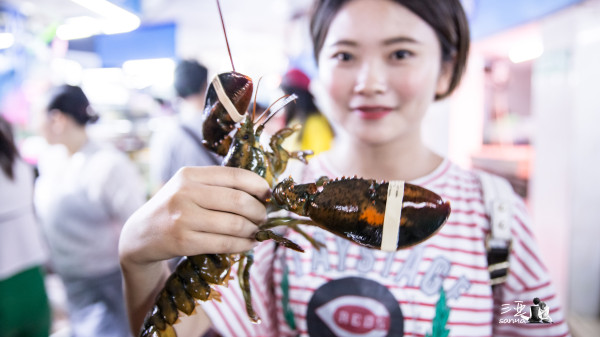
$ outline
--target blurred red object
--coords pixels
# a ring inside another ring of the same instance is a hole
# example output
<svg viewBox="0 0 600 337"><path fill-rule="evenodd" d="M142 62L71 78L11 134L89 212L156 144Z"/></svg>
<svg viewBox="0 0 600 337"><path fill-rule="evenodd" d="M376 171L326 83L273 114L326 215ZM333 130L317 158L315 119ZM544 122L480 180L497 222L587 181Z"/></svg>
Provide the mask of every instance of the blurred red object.
<svg viewBox="0 0 600 337"><path fill-rule="evenodd" d="M281 85L285 87L289 87L302 89L308 91L310 80L308 76L302 71L296 68L292 68L283 76Z"/></svg>

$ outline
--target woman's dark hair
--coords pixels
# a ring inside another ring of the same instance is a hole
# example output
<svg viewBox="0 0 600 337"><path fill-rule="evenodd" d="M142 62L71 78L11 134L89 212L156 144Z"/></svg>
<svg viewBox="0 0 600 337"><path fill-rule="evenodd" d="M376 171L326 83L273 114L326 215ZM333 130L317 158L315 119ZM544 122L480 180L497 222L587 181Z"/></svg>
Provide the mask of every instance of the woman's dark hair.
<svg viewBox="0 0 600 337"><path fill-rule="evenodd" d="M436 100L449 96L458 85L465 70L470 42L468 22L465 13L459 0L389 0L405 7L418 16L433 28L440 42L442 54L442 61L453 62L453 70L450 84L447 91L440 95L436 95ZM337 13L344 5L353 0L317 0L311 17L310 30L313 46L314 56L318 63L318 56L323 46L330 25Z"/></svg>
<svg viewBox="0 0 600 337"><path fill-rule="evenodd" d="M13 172L13 165L15 160L18 156L18 151L14 142L12 127L10 123L1 116L0 117L0 167L4 173L11 181L14 177Z"/></svg>
<svg viewBox="0 0 600 337"><path fill-rule="evenodd" d="M207 81L207 68L202 65L198 62L194 60L183 60L178 63L175 70L174 86L178 96L182 98L185 98L191 95L202 93L206 89Z"/></svg>
<svg viewBox="0 0 600 337"><path fill-rule="evenodd" d="M52 91L50 100L47 107L49 113L53 110L59 110L63 113L72 117L78 124L82 126L87 124L96 122L98 119L98 115L91 110L90 104L86 96L81 88L77 86L67 85L61 85Z"/></svg>

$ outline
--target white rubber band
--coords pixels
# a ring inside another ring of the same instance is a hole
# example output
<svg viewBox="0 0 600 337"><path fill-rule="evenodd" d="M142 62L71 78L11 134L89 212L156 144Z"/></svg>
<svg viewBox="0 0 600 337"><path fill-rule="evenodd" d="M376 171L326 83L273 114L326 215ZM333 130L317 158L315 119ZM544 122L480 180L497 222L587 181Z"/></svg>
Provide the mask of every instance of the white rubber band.
<svg viewBox="0 0 600 337"><path fill-rule="evenodd" d="M219 100L226 110L234 122L239 122L244 118L242 114L241 116L230 99L227 95L218 76L216 76L212 82Z"/></svg>
<svg viewBox="0 0 600 337"><path fill-rule="evenodd" d="M400 224L404 191L404 181L390 181L388 187L387 199L384 219L382 237L381 250L393 252L397 250L398 246L398 239L400 231Z"/></svg>

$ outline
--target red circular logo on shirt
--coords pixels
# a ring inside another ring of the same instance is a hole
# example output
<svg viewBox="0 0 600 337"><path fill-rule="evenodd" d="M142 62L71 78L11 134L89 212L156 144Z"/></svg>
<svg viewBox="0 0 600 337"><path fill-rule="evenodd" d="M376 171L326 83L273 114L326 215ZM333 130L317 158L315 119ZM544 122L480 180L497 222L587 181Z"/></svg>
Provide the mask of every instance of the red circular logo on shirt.
<svg viewBox="0 0 600 337"><path fill-rule="evenodd" d="M386 287L374 281L356 277L351 277L328 282L316 290L308 304L307 317L308 332L310 336L351 336L355 337L402 336L404 319L398 302Z"/></svg>

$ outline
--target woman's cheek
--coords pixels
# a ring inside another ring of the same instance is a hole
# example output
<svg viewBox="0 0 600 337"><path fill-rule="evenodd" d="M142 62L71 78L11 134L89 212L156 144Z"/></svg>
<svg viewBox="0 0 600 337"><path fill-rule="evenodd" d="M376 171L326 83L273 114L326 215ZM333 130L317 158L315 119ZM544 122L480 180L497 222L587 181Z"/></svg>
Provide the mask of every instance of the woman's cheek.
<svg viewBox="0 0 600 337"><path fill-rule="evenodd" d="M345 104L344 102L347 100L348 93L347 85L345 85L346 81L346 77L344 72L336 71L330 71L332 72L321 73L320 80L322 85L321 87L331 104L335 107Z"/></svg>
<svg viewBox="0 0 600 337"><path fill-rule="evenodd" d="M336 79L339 79L339 75L335 76L337 72L328 62L320 66L319 73L319 79L323 85L323 89L325 89L328 94L332 95L335 93L335 89L337 85Z"/></svg>
<svg viewBox="0 0 600 337"><path fill-rule="evenodd" d="M433 71L429 70L428 71L407 73L395 77L394 86L396 92L404 102L406 98L427 97L434 97L436 85L435 77L433 75Z"/></svg>

